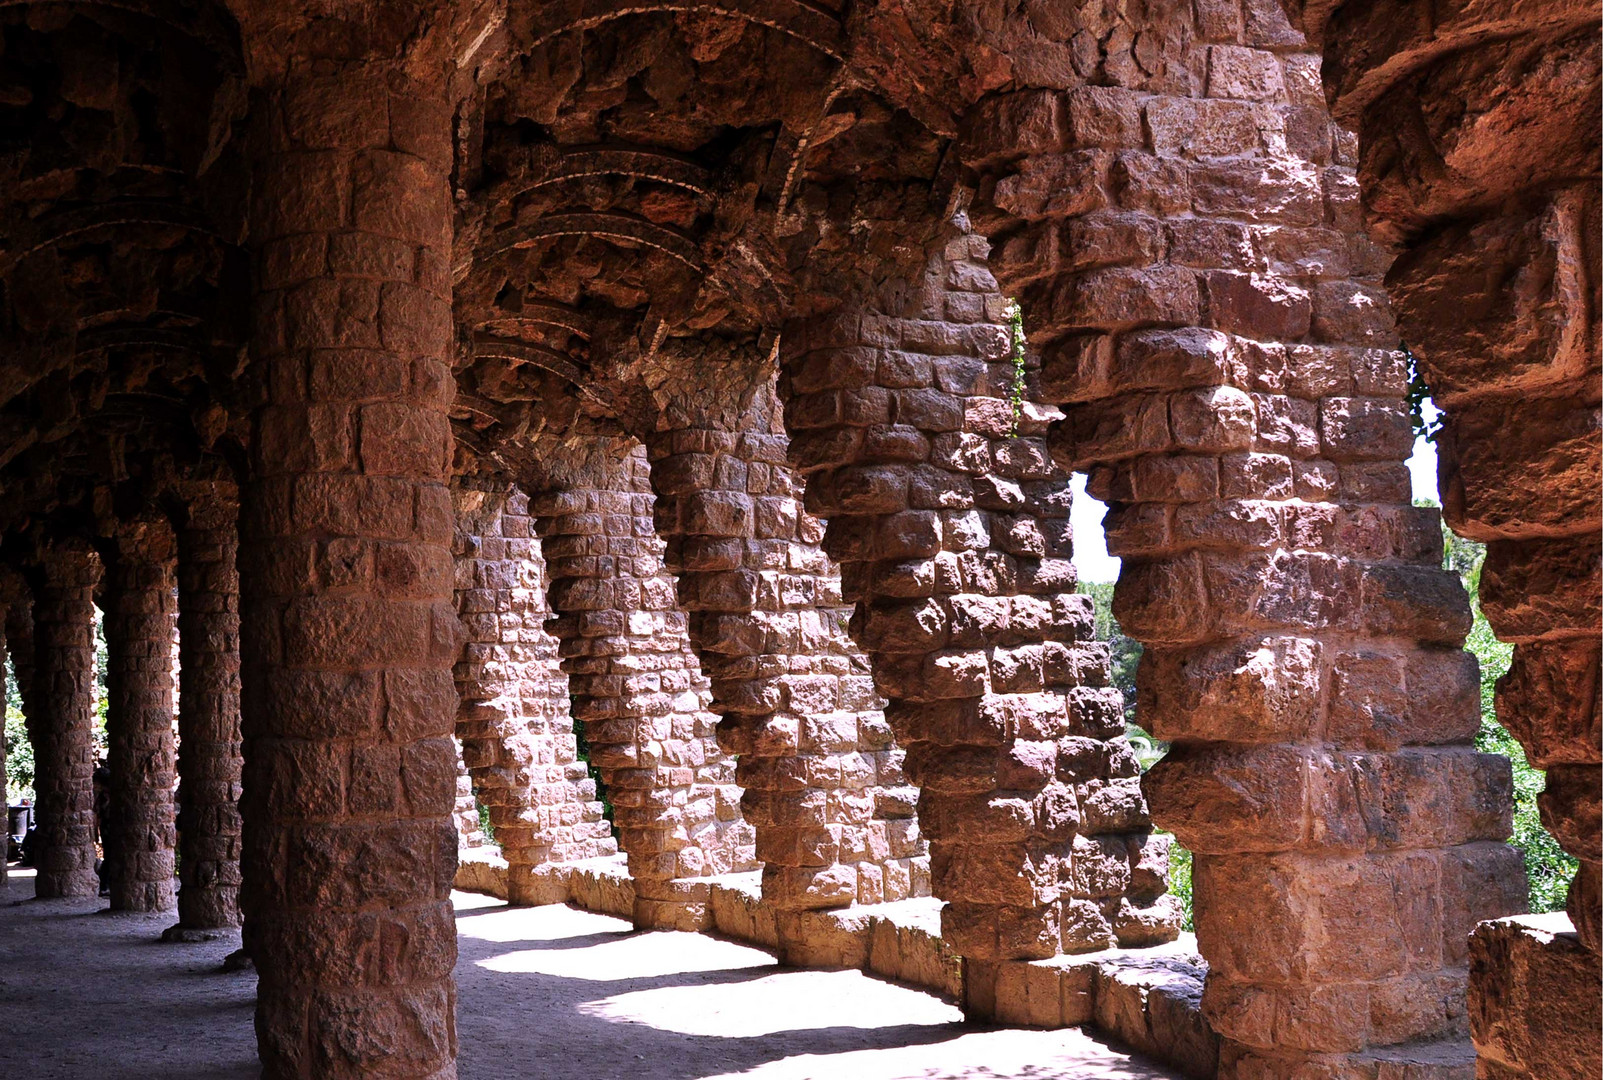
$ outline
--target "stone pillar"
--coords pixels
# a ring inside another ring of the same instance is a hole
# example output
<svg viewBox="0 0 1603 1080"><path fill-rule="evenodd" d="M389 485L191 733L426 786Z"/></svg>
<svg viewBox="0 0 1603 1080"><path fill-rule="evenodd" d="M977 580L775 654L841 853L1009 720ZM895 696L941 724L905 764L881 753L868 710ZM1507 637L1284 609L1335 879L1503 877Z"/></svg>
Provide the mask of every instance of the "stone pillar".
<svg viewBox="0 0 1603 1080"><path fill-rule="evenodd" d="M1124 559L1114 609L1125 631L1143 643L1137 720L1173 748L1144 781L1154 820L1195 853L1195 918L1199 947L1210 966L1203 1011L1222 1039L1221 1076L1257 1080L1384 1074L1403 1044L1436 1042L1435 1059L1466 1061L1467 936L1476 921L1522 909L1525 887L1518 853L1498 842L1511 831L1509 763L1473 750L1479 711L1475 660L1460 648L1470 624L1467 597L1442 561L1438 513L1410 505L1406 369L1378 280L1387 259L1362 233L1351 136L1332 125L1318 86L1319 60L1276 3L1196 5L1191 25L1151 27L1149 12L1111 10L1092 38L1145 42L1080 81L991 97L969 116L967 158L983 175L973 215L996 240L996 274L1021 303L1031 342L1042 351L1041 392L1067 412L1050 437L1054 456L1108 503L1109 550Z"/></svg>
<svg viewBox="0 0 1603 1080"><path fill-rule="evenodd" d="M1603 8L1593 0L1530 11L1506 2L1443 7L1424 20L1400 19L1393 5L1349 0L1322 22L1323 6L1305 13L1308 33L1325 44L1324 87L1338 118L1358 132L1357 178L1374 230L1401 250L1385 280L1403 336L1444 419L1439 455L1443 513L1454 531L1488 545L1480 586L1483 609L1497 637L1516 644L1510 669L1497 685L1497 718L1523 745L1529 763L1548 774L1539 802L1543 823L1581 866L1569 890L1568 909L1575 933L1535 932L1516 919L1480 927L1470 1009L1482 1077L1506 1078L1581 1075L1573 1043L1599 1045L1597 994L1603 901L1603 702L1600 532L1603 528L1603 352L1600 348L1600 221L1598 101L1603 62L1596 35ZM1591 1029L1561 1039L1550 1025L1558 1015Z"/></svg>
<svg viewBox="0 0 1603 1080"><path fill-rule="evenodd" d="M172 650L175 541L166 519L148 518L117 524L109 549L104 626L108 652L107 681L110 788L109 819L104 825L105 883L110 889L111 909L141 912L171 910L174 906L175 830Z"/></svg>
<svg viewBox="0 0 1603 1080"><path fill-rule="evenodd" d="M95 692L93 625L93 594L102 574L99 559L85 541L70 539L50 543L41 551L34 598L35 665L32 678L36 707L28 710L27 728L34 751L37 829L36 896L42 898L97 896L99 884L95 869L95 816L92 777L94 766L92 729Z"/></svg>
<svg viewBox="0 0 1603 1080"><path fill-rule="evenodd" d="M988 246L981 236L957 236L904 291L902 306L888 313L855 310L793 329L785 336L786 422L792 433L791 456L807 477L807 505L828 519L825 548L842 566L846 597L858 603L853 632L870 654L891 725L907 753L908 776L919 788L919 822L929 839L934 894L945 900L941 932L965 960L965 1009L973 1016L995 1015L999 981L1020 971L1010 962L1170 940L1178 933L1179 911L1164 895L1165 844L1153 841L1118 691L1109 685L1108 646L1094 642L1091 598L1074 594L1068 482L1045 451L1046 412L1014 395L1015 369L1002 297L983 261Z"/></svg>
<svg viewBox="0 0 1603 1080"><path fill-rule="evenodd" d="M463 481L454 486L456 601L468 639L454 673L461 698L456 730L472 781L468 801L475 831L479 827L473 795L488 808L496 843L507 863L509 900L514 903L547 903L567 900L566 885L551 864L616 854L617 848L585 763L579 759L568 678L558 663L559 643L545 629L551 613L546 600L545 562L531 532L527 497L507 484Z"/></svg>
<svg viewBox="0 0 1603 1080"><path fill-rule="evenodd" d="M741 815L733 761L718 748L714 732L719 718L707 708L712 693L689 644L686 615L675 600L673 580L663 564L663 545L653 530L649 468L641 444L614 446L597 439L584 448L583 481L570 476L560 489L543 493L532 500L542 547L548 559L553 619L546 625L561 642L562 664L570 679L574 716L581 725L591 762L601 773L636 890L635 923L640 927L703 929L709 925L706 888L694 879L756 867L753 832Z"/></svg>
<svg viewBox="0 0 1603 1080"><path fill-rule="evenodd" d="M671 393L659 386L656 430L646 434L657 530L667 543L665 560L678 579L679 602L690 614L689 635L712 686L720 745L735 756L745 818L756 828L756 854L763 864L763 900L776 908L781 959L808 967L849 964L811 924L808 912L928 894L928 857L903 774L904 749L897 745L875 688L869 659L850 636L840 573L821 548L825 524L802 507L802 482L790 465L773 355L744 346L677 360L700 378L692 393Z"/></svg>
<svg viewBox="0 0 1603 1080"><path fill-rule="evenodd" d="M180 888L178 933L239 925L241 768L238 540L238 495L231 486L190 499L182 509L177 534L179 673Z"/></svg>
<svg viewBox="0 0 1603 1080"><path fill-rule="evenodd" d="M241 514L244 940L260 976L256 1022L261 1060L267 1077L455 1077L454 923L449 894L455 870L453 725L458 705L451 670L463 638L452 600L449 402L451 398L451 106L441 85L416 81L400 63L327 60L304 65L254 98L255 160L250 232L257 288L252 356L252 466Z"/></svg>

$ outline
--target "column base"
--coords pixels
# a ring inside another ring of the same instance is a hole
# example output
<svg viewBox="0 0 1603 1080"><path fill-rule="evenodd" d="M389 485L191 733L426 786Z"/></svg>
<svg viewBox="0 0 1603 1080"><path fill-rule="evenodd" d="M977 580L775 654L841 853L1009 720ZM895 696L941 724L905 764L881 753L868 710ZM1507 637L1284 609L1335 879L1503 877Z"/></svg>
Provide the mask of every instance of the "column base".
<svg viewBox="0 0 1603 1080"><path fill-rule="evenodd" d="M35 881L35 899L94 898L100 895L100 880L93 869L46 874L42 872L37 875Z"/></svg>
<svg viewBox="0 0 1603 1080"><path fill-rule="evenodd" d="M1304 1080L1307 1076L1322 1080L1477 1080L1474 1050L1463 1037L1444 1040L1403 1044L1347 1054L1314 1054L1276 1056L1228 1043L1221 1048L1217 1077L1221 1080Z"/></svg>
<svg viewBox="0 0 1603 1080"><path fill-rule="evenodd" d="M666 881L635 880L635 899L633 907L633 919L636 929L698 932L711 929L713 924L710 903L711 888L707 879L677 879Z"/></svg>

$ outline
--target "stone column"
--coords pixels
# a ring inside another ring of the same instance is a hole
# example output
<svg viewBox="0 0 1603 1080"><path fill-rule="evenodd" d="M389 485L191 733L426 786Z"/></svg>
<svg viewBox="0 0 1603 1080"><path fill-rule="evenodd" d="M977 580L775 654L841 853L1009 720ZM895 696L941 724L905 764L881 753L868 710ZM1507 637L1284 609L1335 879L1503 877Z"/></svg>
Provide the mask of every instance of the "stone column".
<svg viewBox="0 0 1603 1080"><path fill-rule="evenodd" d="M172 652L175 541L166 519L149 518L118 524L109 548L104 629L108 651L107 683L110 786L109 818L104 827L105 873L113 911L162 911L174 908L175 825Z"/></svg>
<svg viewBox="0 0 1603 1080"><path fill-rule="evenodd" d="M994 1016L1008 980L1022 977L1018 961L1174 939L1180 912L1165 894L1166 843L1153 840L1118 690L1109 685L1108 646L1094 642L1091 598L1077 595L1069 528L1069 483L1046 452L1047 411L1014 396L1015 370L1003 299L983 261L988 246L981 236L955 236L903 293L902 306L888 312L850 311L794 329L786 335L786 422L792 432L791 456L807 477L807 504L829 520L824 549L842 564L846 597L858 603L853 632L872 657L887 716L907 754L907 775L919 788L919 823L929 838L933 893L945 900L941 932L965 960L965 1009L975 1017Z"/></svg>
<svg viewBox="0 0 1603 1080"><path fill-rule="evenodd" d="M70 539L50 543L41 551L34 601L34 699L37 706L28 711L27 728L34 751L37 828L37 898L96 896L99 884L95 869L95 819L92 777L94 766L92 731L95 683L93 631L93 592L101 577L100 560L85 541Z"/></svg>
<svg viewBox="0 0 1603 1080"><path fill-rule="evenodd" d="M454 663L463 637L452 600L449 403L454 393L450 368L451 108L442 85L416 81L399 63L325 58L256 95L251 230L257 290L251 372L255 394L251 476L241 514L244 940L260 976L257 1015L259 1050L267 1077L455 1077L454 923L449 894L455 871L456 837L451 821L456 772Z"/></svg>
<svg viewBox="0 0 1603 1080"><path fill-rule="evenodd" d="M663 545L653 530L649 468L642 445L616 446L597 438L581 449L589 464L566 478L563 487L532 499L542 548L548 560L553 617L547 627L561 642L562 664L569 677L575 719L581 723L591 762L601 772L636 892L636 926L701 930L708 924L707 887L693 880L707 875L752 869L756 865L752 829L741 817L733 761L720 750L714 738L718 717L706 708L712 693L689 643L686 615L675 600L674 583L663 563Z"/></svg>
<svg viewBox="0 0 1603 1080"><path fill-rule="evenodd" d="M1481 1076L1498 1078L1597 1075L1599 954L1603 909L1603 702L1600 532L1603 528L1603 442L1599 436L1603 387L1600 165L1598 24L1603 8L1594 0L1529 9L1505 1L1441 7L1424 20L1400 19L1393 5L1349 0L1318 26L1324 5L1306 12L1309 34L1325 44L1324 89L1338 117L1358 133L1357 178L1373 229L1401 250L1385 281L1405 340L1445 421L1439 448L1443 514L1455 532L1488 545L1479 588L1484 611L1496 636L1515 645L1511 667L1496 687L1497 718L1521 743L1531 766L1547 772L1538 801L1544 825L1580 864L1566 906L1580 947L1550 916L1485 924L1474 932L1470 1010Z"/></svg>
<svg viewBox="0 0 1603 1080"><path fill-rule="evenodd" d="M1195 920L1199 947L1210 967L1202 1010L1222 1039L1221 1075L1246 1080L1383 1075L1410 1060L1469 1061L1464 1005L1470 927L1524 906L1520 856L1501 842L1512 828L1509 763L1474 751L1479 712L1475 660L1461 649L1471 614L1458 578L1443 567L1438 513L1410 505L1406 369L1379 279L1387 258L1363 234L1350 135L1331 124L1318 83L1319 60L1278 4L1199 4L1175 25L1152 26L1150 11L1109 11L1092 39L1143 43L1077 83L993 96L969 116L968 160L985 175L973 214L997 243L991 265L1021 305L1031 342L1042 352L1042 393L1068 414L1049 437L1054 456L1106 502L1109 550L1124 559L1113 609L1126 632L1144 643L1137 720L1173 748L1142 783L1155 820L1195 854Z"/></svg>
<svg viewBox="0 0 1603 1080"><path fill-rule="evenodd" d="M645 440L650 459L657 531L666 542L665 562L677 577L680 604L690 613L689 636L712 685L720 745L736 757L743 812L756 831L756 855L763 863L763 900L778 910L779 955L788 962L810 966L850 966L851 960L811 927L813 911L927 895L930 865L903 772L904 750L893 737L868 657L851 638L841 572L824 553L824 523L802 508L802 481L790 464L773 354L738 344L678 358L698 379L690 388L655 387L659 412Z"/></svg>
<svg viewBox="0 0 1603 1080"><path fill-rule="evenodd" d="M456 729L471 782L468 802L475 830L479 826L473 795L489 810L495 841L507 863L508 899L513 903L547 903L567 900L564 874L550 864L614 855L618 851L585 763L579 760L568 678L559 665L557 640L547 633L545 566L538 543L531 538L527 496L508 485L463 481L454 486L456 600L468 639L454 673L461 700Z"/></svg>
<svg viewBox="0 0 1603 1080"><path fill-rule="evenodd" d="M176 531L177 551L179 660L179 737L180 863L179 922L172 934L239 925L241 768L238 546L238 496L230 484L227 488L186 502Z"/></svg>

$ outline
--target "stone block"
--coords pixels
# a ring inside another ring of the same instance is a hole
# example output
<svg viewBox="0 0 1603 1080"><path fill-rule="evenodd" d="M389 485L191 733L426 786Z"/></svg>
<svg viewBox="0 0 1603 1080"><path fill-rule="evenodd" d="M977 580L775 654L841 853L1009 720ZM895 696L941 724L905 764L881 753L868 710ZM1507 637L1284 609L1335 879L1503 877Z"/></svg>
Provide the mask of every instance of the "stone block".
<svg viewBox="0 0 1603 1080"><path fill-rule="evenodd" d="M1583 947L1563 913L1509 917L1480 924L1470 938L1469 1018L1475 1048L1488 1075L1499 1080L1590 1080L1603 1073L1598 985L1600 981L1599 955Z"/></svg>

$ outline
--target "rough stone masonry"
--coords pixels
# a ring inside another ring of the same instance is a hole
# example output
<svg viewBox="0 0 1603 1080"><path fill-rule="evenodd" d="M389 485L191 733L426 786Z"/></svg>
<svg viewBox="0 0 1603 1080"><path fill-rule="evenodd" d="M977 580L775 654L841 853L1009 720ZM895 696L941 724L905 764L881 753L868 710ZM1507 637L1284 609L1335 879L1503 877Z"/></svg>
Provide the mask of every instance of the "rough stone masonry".
<svg viewBox="0 0 1603 1080"><path fill-rule="evenodd" d="M1595 1075L1600 897L1599 8L1595 0L1424 5L1373 0L896 0L359 0L18 0L0 10L0 599L35 763L41 897L93 894L98 841L116 907L168 909L179 863L174 944L239 921L260 981L255 1030L268 1077L455 1076L453 883L459 816L486 805L515 903L563 901L577 867L624 856L637 926L708 928L716 878L761 869L761 911L785 960L822 967L853 962L828 928L858 908L933 894L971 1017L1020 1016L1016 991L1073 969L1067 955L1111 948L1132 964L1177 934L1183 913L1166 891L1168 836L1194 853L1200 1008L1221 1076L1245 1080L1454 1080ZM1511 832L1510 763L1474 749L1481 714L1467 595L1442 562L1442 523L1489 546L1480 602L1515 661L1496 689L1496 714L1547 776L1542 820L1580 865L1562 919L1521 919L1527 888ZM1106 503L1120 625L1143 646L1135 720L1169 749L1143 776L1073 562L1070 479ZM1443 411L1441 510L1411 504L1409 398L1427 390ZM106 627L113 825L97 838L93 787L96 605Z"/></svg>

